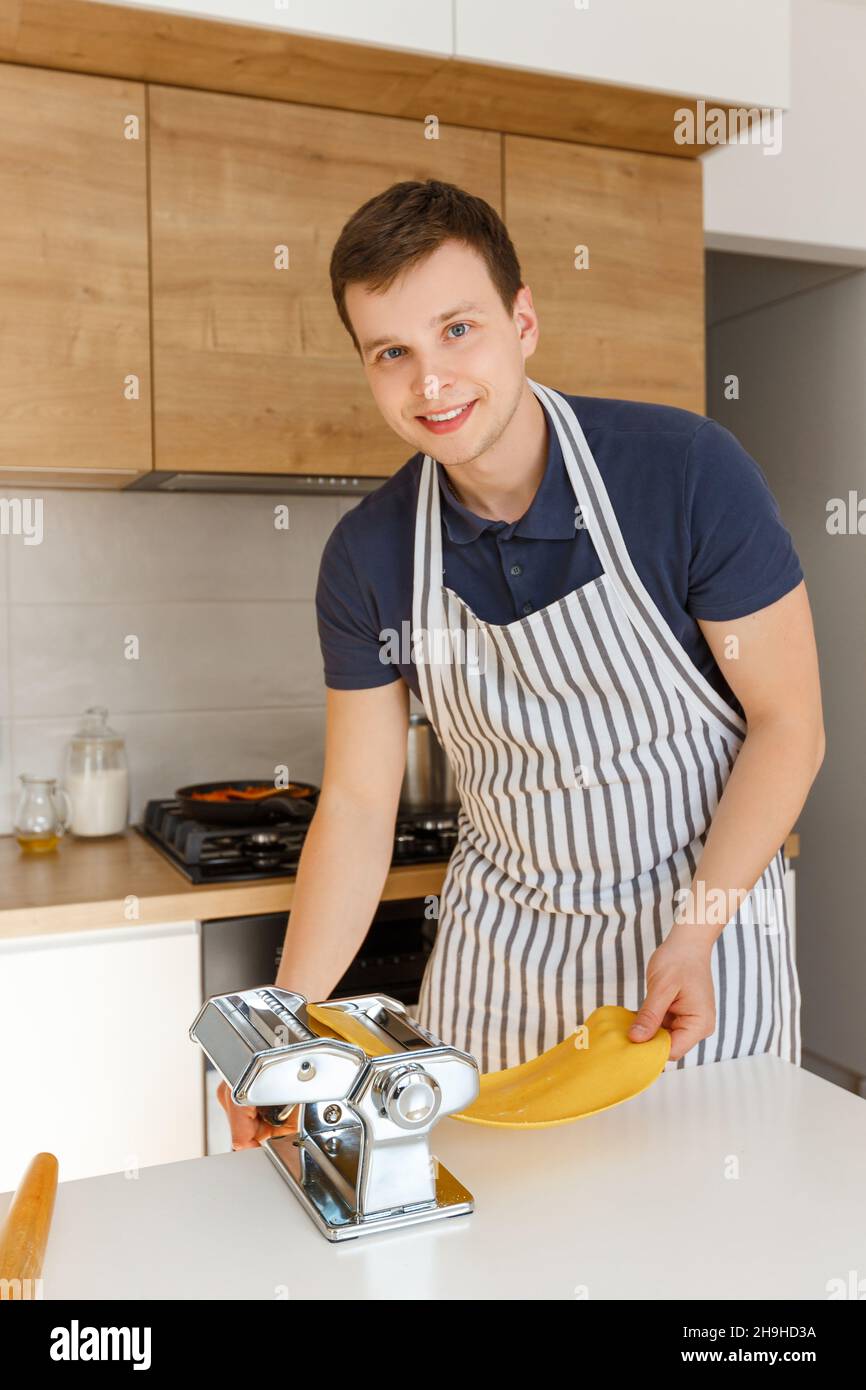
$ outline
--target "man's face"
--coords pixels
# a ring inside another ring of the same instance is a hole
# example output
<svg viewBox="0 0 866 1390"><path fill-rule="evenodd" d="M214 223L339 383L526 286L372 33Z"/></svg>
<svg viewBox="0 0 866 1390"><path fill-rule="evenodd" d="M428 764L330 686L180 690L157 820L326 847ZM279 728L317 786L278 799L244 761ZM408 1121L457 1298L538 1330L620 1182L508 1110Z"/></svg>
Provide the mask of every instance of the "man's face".
<svg viewBox="0 0 866 1390"><path fill-rule="evenodd" d="M446 466L476 460L496 443L514 414L526 385L524 361L536 348L538 328L529 288L521 287L510 315L492 282L483 258L472 248L450 239L421 262L401 274L386 292L373 293L357 282L346 287L346 308L361 347L362 361L373 396L387 424L415 450L430 454ZM468 407L451 420L438 422L428 417L448 413L458 407Z"/></svg>

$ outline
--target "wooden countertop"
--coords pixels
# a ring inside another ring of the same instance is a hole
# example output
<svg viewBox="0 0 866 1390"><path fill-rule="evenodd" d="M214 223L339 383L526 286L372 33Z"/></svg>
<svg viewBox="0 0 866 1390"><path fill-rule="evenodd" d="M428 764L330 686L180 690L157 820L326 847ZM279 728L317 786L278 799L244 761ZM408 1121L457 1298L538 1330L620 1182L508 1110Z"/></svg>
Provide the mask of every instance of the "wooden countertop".
<svg viewBox="0 0 866 1390"><path fill-rule="evenodd" d="M93 839L66 836L55 851L44 856L24 855L12 835L0 836L0 938L38 936L55 933L186 920L200 920L288 911L292 904L295 876L231 884L193 885L162 854L131 827L122 835ZM440 892L448 861L391 868L383 889L382 900L401 900ZM785 853L790 860L799 854L799 836L793 832L785 842Z"/></svg>
<svg viewBox="0 0 866 1390"><path fill-rule="evenodd" d="M155 848L131 827L122 835L99 838L63 837L56 851L43 856L24 855L13 835L0 836L0 938L39 936L53 933L184 920L200 920L288 911L292 904L295 876L228 884L194 885ZM392 868L386 880L382 900L399 900L439 893L448 861Z"/></svg>

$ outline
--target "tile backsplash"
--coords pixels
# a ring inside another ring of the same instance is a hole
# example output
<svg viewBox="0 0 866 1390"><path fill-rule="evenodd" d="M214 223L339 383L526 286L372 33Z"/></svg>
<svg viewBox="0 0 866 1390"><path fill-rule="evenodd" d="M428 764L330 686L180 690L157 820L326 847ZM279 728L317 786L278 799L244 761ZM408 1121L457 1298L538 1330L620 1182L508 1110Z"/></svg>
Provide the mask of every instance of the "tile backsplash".
<svg viewBox="0 0 866 1390"><path fill-rule="evenodd" d="M358 503L345 499L218 494L167 494L48 489L42 492L42 534L38 544L27 544L23 535L0 533L0 833L11 833L22 773L63 778L66 745L87 705L107 705L110 726L125 737L130 770L130 820L139 820L148 798L168 795L185 782L273 776L275 766L286 763L291 777L322 782L325 694L313 599L322 549L341 513ZM0 498L34 498L32 490L3 489ZM275 526L276 507L288 508L288 528Z"/></svg>

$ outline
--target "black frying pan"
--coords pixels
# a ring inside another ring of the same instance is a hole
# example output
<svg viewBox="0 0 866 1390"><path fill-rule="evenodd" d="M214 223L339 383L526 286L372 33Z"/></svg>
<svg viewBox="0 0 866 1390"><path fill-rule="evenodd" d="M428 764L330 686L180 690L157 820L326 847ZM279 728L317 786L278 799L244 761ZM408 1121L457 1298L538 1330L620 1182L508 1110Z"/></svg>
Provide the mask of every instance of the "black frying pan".
<svg viewBox="0 0 866 1390"><path fill-rule="evenodd" d="M287 794L287 789L275 789L272 781L256 779L190 785L176 790L175 797L185 814L197 820L210 824L228 824L237 826L266 824L278 819L307 823L313 816L320 789L312 784L292 781L291 788L298 792L297 796ZM215 801L199 799L196 794L217 791L237 791L250 788L269 789L269 795L251 800L230 797L225 800Z"/></svg>

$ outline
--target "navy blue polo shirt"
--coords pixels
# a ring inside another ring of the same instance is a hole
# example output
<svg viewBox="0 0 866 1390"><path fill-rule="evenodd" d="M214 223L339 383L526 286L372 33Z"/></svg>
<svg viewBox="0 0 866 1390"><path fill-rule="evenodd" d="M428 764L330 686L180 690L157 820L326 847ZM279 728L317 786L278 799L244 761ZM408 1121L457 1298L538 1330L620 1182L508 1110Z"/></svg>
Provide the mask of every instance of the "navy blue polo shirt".
<svg viewBox="0 0 866 1390"><path fill-rule="evenodd" d="M727 683L696 621L735 619L769 606L805 577L792 541L762 470L728 429L705 416L667 405L561 394L574 408L605 485L633 565L680 644L705 677L741 716L745 713ZM385 664L379 658L389 634L411 631L415 516L423 454L419 453L339 520L323 550L316 593L317 618L326 686L336 689L366 689L403 678L420 699L415 665ZM575 499L558 440L545 415L548 434L546 472L523 517L511 522L481 518L454 497L438 462L445 581L483 621L500 626L551 604L601 575L602 566L587 529L575 528ZM410 658L411 642L396 646Z"/></svg>

